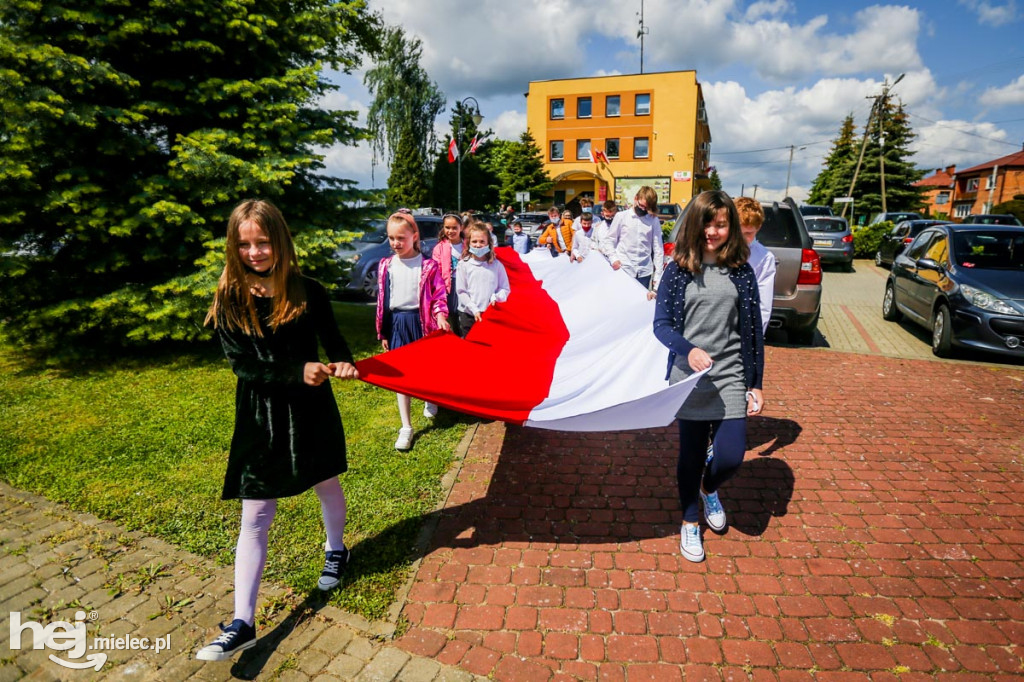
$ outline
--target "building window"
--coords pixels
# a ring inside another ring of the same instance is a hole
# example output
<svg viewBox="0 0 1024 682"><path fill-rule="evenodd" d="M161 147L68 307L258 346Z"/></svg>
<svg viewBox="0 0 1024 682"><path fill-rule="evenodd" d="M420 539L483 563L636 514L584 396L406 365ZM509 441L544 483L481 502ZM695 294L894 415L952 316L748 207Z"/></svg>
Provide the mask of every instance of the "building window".
<svg viewBox="0 0 1024 682"><path fill-rule="evenodd" d="M650 115L650 94L637 94L635 97L635 115L639 116L642 115Z"/></svg>
<svg viewBox="0 0 1024 682"><path fill-rule="evenodd" d="M590 160L590 154L591 144L589 139L587 140L577 140L577 152L576 156L577 160Z"/></svg>
<svg viewBox="0 0 1024 682"><path fill-rule="evenodd" d="M949 192L941 192L936 196L935 203L937 205L944 205L948 203L950 196Z"/></svg>
<svg viewBox="0 0 1024 682"><path fill-rule="evenodd" d="M564 98L550 99L550 119L555 120L560 120L565 118Z"/></svg>
<svg viewBox="0 0 1024 682"><path fill-rule="evenodd" d="M985 181L985 189L987 190L991 190L993 184L992 180L992 176L986 176Z"/></svg>
<svg viewBox="0 0 1024 682"><path fill-rule="evenodd" d="M618 138L610 138L605 140L605 153L608 159L618 159L620 156L620 146Z"/></svg>
<svg viewBox="0 0 1024 682"><path fill-rule="evenodd" d="M979 186L980 182L980 178L971 178L967 180L966 192L974 192L978 191Z"/></svg>
<svg viewBox="0 0 1024 682"><path fill-rule="evenodd" d="M973 203L962 203L955 206L955 217L960 218L966 218L970 214Z"/></svg>
<svg viewBox="0 0 1024 682"><path fill-rule="evenodd" d="M636 159L645 159L649 157L649 138L645 137L634 138L634 144L633 157Z"/></svg>
<svg viewBox="0 0 1024 682"><path fill-rule="evenodd" d="M620 117L620 95L606 96L606 108L605 117Z"/></svg>
<svg viewBox="0 0 1024 682"><path fill-rule="evenodd" d="M577 118L591 118L592 112L592 97L581 97L577 99Z"/></svg>
<svg viewBox="0 0 1024 682"><path fill-rule="evenodd" d="M564 142L561 140L552 140L550 143L550 159L553 161L560 161L564 159Z"/></svg>

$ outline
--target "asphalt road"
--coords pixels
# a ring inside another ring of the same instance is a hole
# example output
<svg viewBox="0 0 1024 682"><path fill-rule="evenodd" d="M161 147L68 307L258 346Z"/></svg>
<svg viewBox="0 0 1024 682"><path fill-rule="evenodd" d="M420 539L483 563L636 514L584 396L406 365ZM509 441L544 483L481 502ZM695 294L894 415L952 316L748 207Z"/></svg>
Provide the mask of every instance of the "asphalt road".
<svg viewBox="0 0 1024 682"><path fill-rule="evenodd" d="M882 319L881 306L888 270L876 266L870 260L856 260L853 272L845 272L837 266L825 266L823 283L822 312L813 346L837 351L879 355L909 359L941 360L931 353L930 332L905 320L895 323ZM971 353L949 362L978 361L988 364L1006 364L1019 367L1024 364L993 355ZM788 345L786 332L770 329L766 340L773 345Z"/></svg>

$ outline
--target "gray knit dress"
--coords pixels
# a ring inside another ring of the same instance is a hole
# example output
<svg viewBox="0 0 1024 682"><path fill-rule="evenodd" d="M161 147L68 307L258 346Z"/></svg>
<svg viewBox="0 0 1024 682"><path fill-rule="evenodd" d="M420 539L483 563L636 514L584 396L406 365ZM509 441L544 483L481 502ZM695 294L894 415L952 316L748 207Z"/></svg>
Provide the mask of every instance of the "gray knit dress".
<svg viewBox="0 0 1024 682"><path fill-rule="evenodd" d="M746 416L746 390L739 329L738 291L730 277L728 268L706 264L685 288L685 323L684 336L697 347L708 353L714 363L708 373L701 378L676 415L678 419L700 421L741 418ZM671 384L681 381L694 373L686 356L678 355L675 359L670 376Z"/></svg>

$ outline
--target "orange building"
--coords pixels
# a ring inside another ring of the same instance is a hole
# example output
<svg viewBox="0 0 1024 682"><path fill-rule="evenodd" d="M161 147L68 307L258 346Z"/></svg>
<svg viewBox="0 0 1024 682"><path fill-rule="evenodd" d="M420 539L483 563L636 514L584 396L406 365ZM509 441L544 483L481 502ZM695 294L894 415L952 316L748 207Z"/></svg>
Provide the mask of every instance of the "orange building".
<svg viewBox="0 0 1024 682"><path fill-rule="evenodd" d="M657 191L659 204L686 204L692 196L711 186L708 177L711 137L702 91L694 70L594 77L530 82L527 97L527 124L544 154L545 168L556 184L547 197L533 198L539 207L553 203L564 205L583 196L600 203L609 198L628 205L639 186L650 185Z"/></svg>
<svg viewBox="0 0 1024 682"><path fill-rule="evenodd" d="M953 188L956 169L955 164L942 169L937 169L933 174L913 183L914 186L923 188L922 203L918 208L921 213L926 216L939 219L948 219L951 213Z"/></svg>
<svg viewBox="0 0 1024 682"><path fill-rule="evenodd" d="M991 213L993 206L1012 200L1015 195L1024 194L1024 150L955 173L952 201L953 205L953 218L962 219L971 214Z"/></svg>

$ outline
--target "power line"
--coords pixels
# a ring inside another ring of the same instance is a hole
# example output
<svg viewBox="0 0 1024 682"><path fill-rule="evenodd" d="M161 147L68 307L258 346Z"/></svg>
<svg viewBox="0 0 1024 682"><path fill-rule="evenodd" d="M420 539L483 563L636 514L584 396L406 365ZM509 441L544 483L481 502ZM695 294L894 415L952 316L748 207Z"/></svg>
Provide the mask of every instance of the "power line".
<svg viewBox="0 0 1024 682"><path fill-rule="evenodd" d="M963 130L950 126L942 124L914 113L904 108L904 112L914 117L931 123L940 128L949 129L962 134L967 135L981 139L995 142L1013 147L1017 147L1018 145L1014 143L985 136Z"/></svg>
<svg viewBox="0 0 1024 682"><path fill-rule="evenodd" d="M741 151L719 152L714 152L715 156L746 154L756 153L769 151L786 150L790 149L790 145L784 145L784 146L760 149ZM796 147L807 146L829 143L833 140L822 140L820 141L795 144Z"/></svg>

